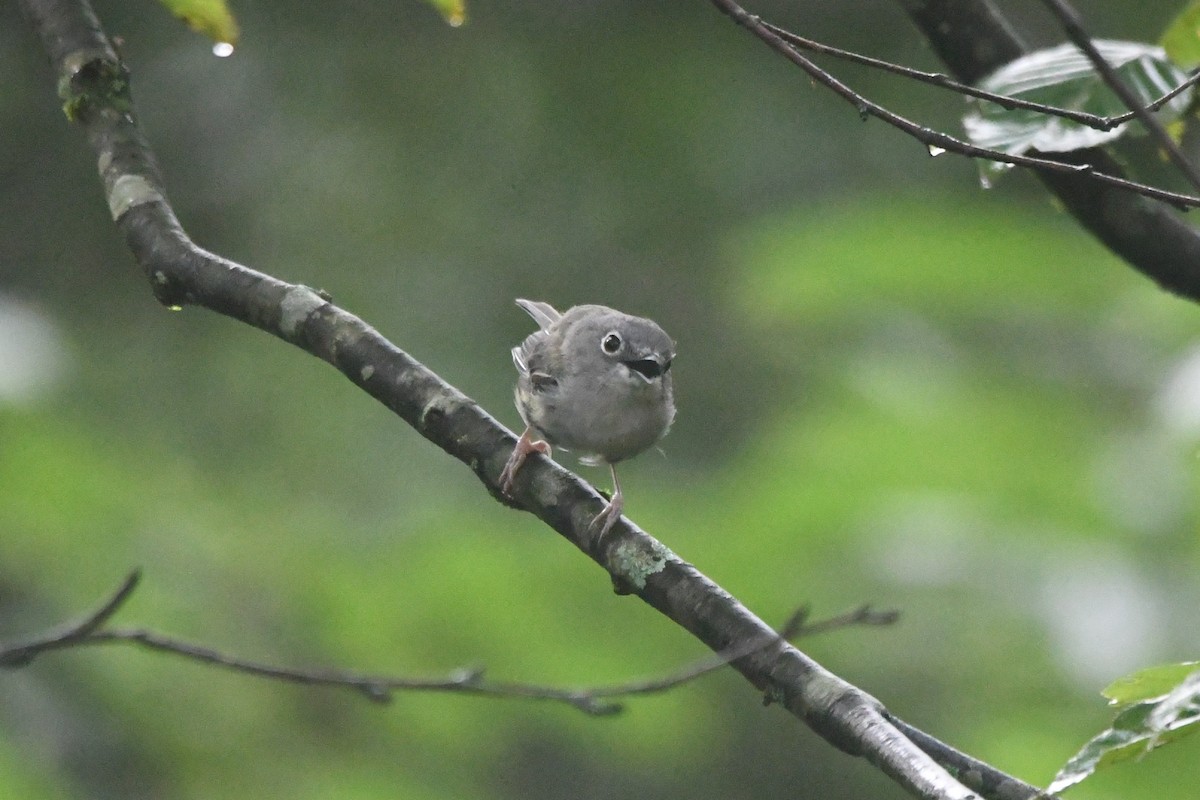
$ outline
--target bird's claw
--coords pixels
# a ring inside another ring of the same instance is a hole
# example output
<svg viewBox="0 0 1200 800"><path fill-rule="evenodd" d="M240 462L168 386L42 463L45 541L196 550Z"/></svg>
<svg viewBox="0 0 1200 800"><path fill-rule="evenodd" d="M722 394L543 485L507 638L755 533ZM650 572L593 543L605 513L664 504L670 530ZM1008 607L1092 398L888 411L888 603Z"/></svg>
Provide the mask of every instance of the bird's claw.
<svg viewBox="0 0 1200 800"><path fill-rule="evenodd" d="M547 442L539 440L533 440L530 429L526 429L517 442L498 479L498 483L501 491L505 495L511 497L513 485L517 473L529 454L536 452L550 457L551 447Z"/></svg>
<svg viewBox="0 0 1200 800"><path fill-rule="evenodd" d="M613 499L599 512L589 525L588 529L591 539L591 545L593 549L599 546L604 537L622 515L623 501L619 496L614 495Z"/></svg>

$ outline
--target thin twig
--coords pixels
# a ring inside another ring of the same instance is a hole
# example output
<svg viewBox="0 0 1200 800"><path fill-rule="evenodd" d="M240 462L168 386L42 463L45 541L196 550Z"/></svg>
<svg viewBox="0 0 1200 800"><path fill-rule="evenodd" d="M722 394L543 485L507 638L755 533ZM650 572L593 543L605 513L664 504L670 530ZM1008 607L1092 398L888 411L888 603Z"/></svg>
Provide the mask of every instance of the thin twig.
<svg viewBox="0 0 1200 800"><path fill-rule="evenodd" d="M953 91L957 93L994 103L1008 110L1021 109L1063 118L1102 131L1109 131L1136 118L1136 111L1128 111L1121 115L1105 116L1047 105L1007 95L997 94L957 81L945 74L919 70L884 60L845 50L803 37L764 20L762 24L770 31L794 46L905 77L924 83ZM1144 107L1149 111L1156 111L1200 81L1200 70L1195 70L1185 81Z"/></svg>
<svg viewBox="0 0 1200 800"><path fill-rule="evenodd" d="M779 53L805 71L812 79L825 86L855 106L862 118L875 117L908 134L926 146L932 154L947 152L1046 171L1086 175L1100 182L1118 187L1186 209L1200 206L1200 197L1168 191L1098 171L1091 164L1072 164L1045 158L1011 154L979 147L919 124L891 111L861 95L813 62L765 25L759 17L752 15L733 0L712 0L715 6Z"/></svg>
<svg viewBox="0 0 1200 800"><path fill-rule="evenodd" d="M880 626L893 625L899 618L899 612L893 609L877 610L865 604L841 615L806 624L803 619L798 620L794 631L789 635L784 635L783 631L792 630L787 625L780 634L789 639L819 635L842 628L861 625Z"/></svg>
<svg viewBox="0 0 1200 800"><path fill-rule="evenodd" d="M1187 78L1178 85L1158 98L1142 107L1146 112L1156 112L1173 100L1185 91L1200 82L1200 69L1193 69ZM1126 123L1137 117L1139 111L1133 110L1122 114L1104 118L1112 122L1114 126Z"/></svg>
<svg viewBox="0 0 1200 800"><path fill-rule="evenodd" d="M778 631L777 635L762 641L745 643L715 654L667 675L641 681L618 684L610 687L588 690L591 697L596 698L639 695L659 692L675 687L722 668L735 661L777 642L817 635L847 627L859 625L892 625L899 619L899 613L894 610L879 611L866 604L843 614L811 623L806 622L809 612L807 607L799 608Z"/></svg>
<svg viewBox="0 0 1200 800"><path fill-rule="evenodd" d="M1069 38L1089 59L1104 82L1136 116L1165 151L1172 162L1195 188L1200 189L1200 171L1184 154L1159 120L1144 107L1142 101L1134 93L1101 54L1084 28L1081 15L1065 0L1043 0L1044 4L1059 20Z"/></svg>
<svg viewBox="0 0 1200 800"><path fill-rule="evenodd" d="M365 674L352 670L281 667L226 654L208 647L191 643L143 629L118 629L109 631L101 631L70 643L75 646L107 644L125 642L241 673L295 684L354 689L373 702L389 703L395 691L445 691L492 697L549 700L563 702L589 714L598 716L618 713L622 708L620 704L600 702L584 690L559 689L552 687L516 682L498 682L485 680L485 670L481 668L459 668L442 677L417 678Z"/></svg>
<svg viewBox="0 0 1200 800"><path fill-rule="evenodd" d="M586 713L598 716L619 713L624 707L613 699L665 691L693 680L774 643L857 625L887 625L896 621L897 611L877 611L866 605L834 617L808 624L808 608L797 609L775 636L734 647L665 676L622 683L596 688L564 689L520 682L487 681L483 668L462 668L441 677L422 678L370 675L350 670L280 667L223 653L214 649L144 629L126 628L102 630L103 625L124 605L138 584L141 572L135 569L97 610L79 620L25 641L0 646L0 667L15 668L26 666L42 653L69 648L119 643L129 643L240 673L298 684L355 689L372 701L387 703L395 691L451 691L490 697L550 700L566 703Z"/></svg>
<svg viewBox="0 0 1200 800"><path fill-rule="evenodd" d="M78 621L47 632L35 638L0 647L0 668L15 668L27 665L39 654L47 651L79 645L95 634L125 603L139 583L141 575L140 569L135 569L130 572L111 596L93 612Z"/></svg>

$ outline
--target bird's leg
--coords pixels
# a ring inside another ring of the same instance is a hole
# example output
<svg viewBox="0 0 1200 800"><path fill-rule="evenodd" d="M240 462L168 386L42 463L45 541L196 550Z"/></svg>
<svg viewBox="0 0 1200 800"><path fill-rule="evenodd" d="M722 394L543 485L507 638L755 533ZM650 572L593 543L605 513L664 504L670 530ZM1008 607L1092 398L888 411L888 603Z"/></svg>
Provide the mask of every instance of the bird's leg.
<svg viewBox="0 0 1200 800"><path fill-rule="evenodd" d="M516 474L530 453L538 452L549 457L551 453L551 447L547 442L533 439L531 427L527 427L518 440L514 449L499 477L499 486L503 493L510 496Z"/></svg>
<svg viewBox="0 0 1200 800"><path fill-rule="evenodd" d="M593 520L589 526L589 530L598 529L593 538L593 547L597 546L622 514L624 503L621 489L615 469L615 465L610 463L610 471L613 482L614 490L608 504Z"/></svg>

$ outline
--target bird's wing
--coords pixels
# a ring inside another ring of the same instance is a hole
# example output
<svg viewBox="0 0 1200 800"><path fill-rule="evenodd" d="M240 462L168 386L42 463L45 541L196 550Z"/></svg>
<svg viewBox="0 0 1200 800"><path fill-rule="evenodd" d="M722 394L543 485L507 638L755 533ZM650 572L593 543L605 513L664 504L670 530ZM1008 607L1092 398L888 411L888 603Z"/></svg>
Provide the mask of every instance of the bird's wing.
<svg viewBox="0 0 1200 800"><path fill-rule="evenodd" d="M529 373L524 346L523 345L512 348L511 354L514 365L520 374L525 375Z"/></svg>
<svg viewBox="0 0 1200 800"><path fill-rule="evenodd" d="M546 346L548 337L545 331L539 330L529 335L519 346L512 349L512 359L521 378L528 381L528 387L537 392L548 392L558 387L557 371L558 366Z"/></svg>

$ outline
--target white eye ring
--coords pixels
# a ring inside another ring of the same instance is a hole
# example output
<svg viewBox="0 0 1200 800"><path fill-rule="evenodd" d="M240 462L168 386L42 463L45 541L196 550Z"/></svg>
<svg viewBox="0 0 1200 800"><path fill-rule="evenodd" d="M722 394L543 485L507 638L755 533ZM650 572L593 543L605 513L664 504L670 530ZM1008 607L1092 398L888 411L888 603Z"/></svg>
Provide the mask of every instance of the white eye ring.
<svg viewBox="0 0 1200 800"><path fill-rule="evenodd" d="M619 334L613 330L604 335L601 341L601 347L604 353L610 355L614 355L620 351L623 345L623 341Z"/></svg>

